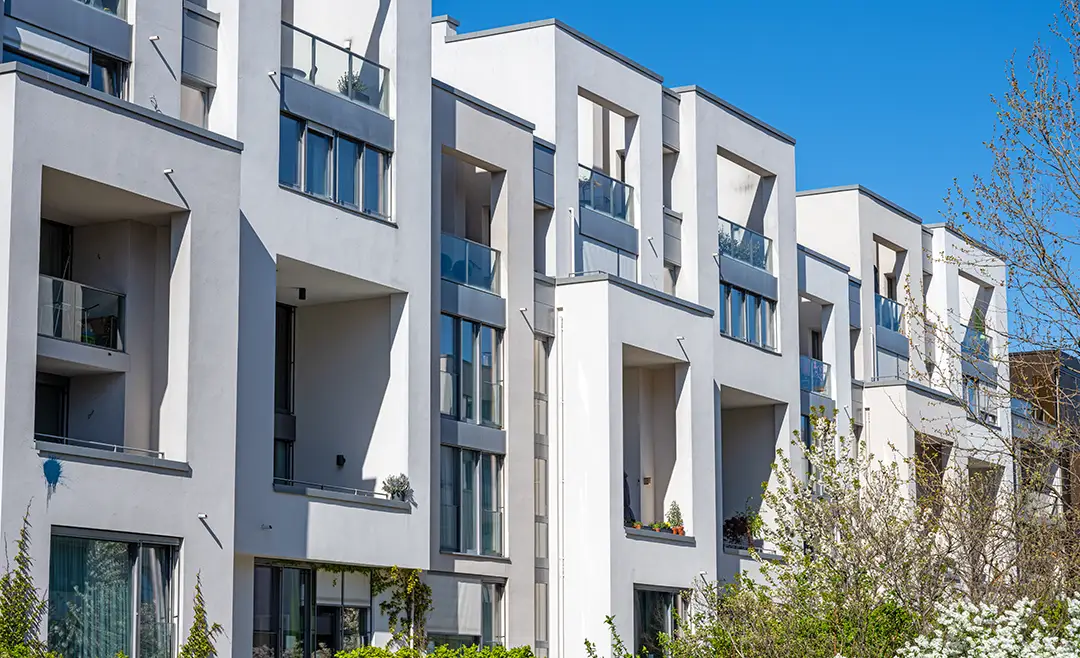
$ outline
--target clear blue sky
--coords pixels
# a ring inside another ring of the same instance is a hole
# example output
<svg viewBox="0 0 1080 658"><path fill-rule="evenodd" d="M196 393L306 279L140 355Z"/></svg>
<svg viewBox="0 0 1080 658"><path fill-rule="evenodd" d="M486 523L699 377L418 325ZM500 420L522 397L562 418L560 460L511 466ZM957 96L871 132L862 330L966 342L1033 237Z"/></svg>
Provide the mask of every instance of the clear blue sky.
<svg viewBox="0 0 1080 658"><path fill-rule="evenodd" d="M914 0L886 3L849 0L774 0L768 3L720 0L574 0L433 0L433 14L450 14L461 21L461 32L555 17L661 74L667 86L698 84L796 138L798 190L857 183L869 187L932 222L940 220L941 200L955 176L964 181L988 166L983 141L991 139L995 114L988 95L1003 92L1006 60L1015 53L1025 58L1036 38L1048 36L1046 29L1058 8L1056 0Z"/></svg>

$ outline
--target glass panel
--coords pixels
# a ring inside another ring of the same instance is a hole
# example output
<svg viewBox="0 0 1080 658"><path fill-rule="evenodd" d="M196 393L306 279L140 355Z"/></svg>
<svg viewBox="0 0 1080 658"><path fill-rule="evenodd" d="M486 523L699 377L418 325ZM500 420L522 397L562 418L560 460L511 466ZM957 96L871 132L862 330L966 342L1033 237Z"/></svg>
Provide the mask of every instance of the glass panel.
<svg viewBox="0 0 1080 658"><path fill-rule="evenodd" d="M457 351L456 346L455 329L457 322L454 317L446 315L440 315L440 355L439 359L440 379L440 413L457 418L458 408Z"/></svg>
<svg viewBox="0 0 1080 658"><path fill-rule="evenodd" d="M66 433L66 426L68 382L65 378L57 378L56 383L37 381L35 389L35 420L34 431L35 435L43 435L47 437L64 437Z"/></svg>
<svg viewBox="0 0 1080 658"><path fill-rule="evenodd" d="M441 446L440 487L441 512L440 519L440 549L455 551L460 551L459 532L459 488L460 456L458 450L445 446Z"/></svg>
<svg viewBox="0 0 1080 658"><path fill-rule="evenodd" d="M654 657L659 658L664 655L659 640L660 633L670 633L673 598L672 593L641 590L637 590L635 594L635 611L636 655L650 658Z"/></svg>
<svg viewBox="0 0 1080 658"><path fill-rule="evenodd" d="M539 582L535 584L535 634L537 642L546 642L548 639L548 584Z"/></svg>
<svg viewBox="0 0 1080 658"><path fill-rule="evenodd" d="M483 646L501 645L503 640L502 627L502 586L494 583L486 583L482 585L481 630L481 641Z"/></svg>
<svg viewBox="0 0 1080 658"><path fill-rule="evenodd" d="M501 484L501 460L493 455L481 455L481 462L481 552L486 555L500 555L502 551Z"/></svg>
<svg viewBox="0 0 1080 658"><path fill-rule="evenodd" d="M306 135L305 142L305 171L304 188L307 193L330 198L330 158L332 147L332 138L317 132L309 130Z"/></svg>
<svg viewBox="0 0 1080 658"><path fill-rule="evenodd" d="M275 410L280 413L292 413L293 355L294 308L288 305L278 304L276 308L275 339Z"/></svg>
<svg viewBox="0 0 1080 658"><path fill-rule="evenodd" d="M181 85L180 108L180 119L188 123L205 128L207 124L207 106L206 104L207 96L206 92L202 89L184 84Z"/></svg>
<svg viewBox="0 0 1080 658"><path fill-rule="evenodd" d="M135 589L132 581L138 548L128 543L54 536L51 542L49 589L49 610L48 641L50 649L68 658L98 658L102 656L115 656L119 651L131 656L134 614L133 595Z"/></svg>
<svg viewBox="0 0 1080 658"><path fill-rule="evenodd" d="M289 481L293 480L293 441L284 439L275 439L274 446L274 478Z"/></svg>
<svg viewBox="0 0 1080 658"><path fill-rule="evenodd" d="M750 294L745 294L746 304L747 334L748 343L760 344L761 342L759 331L760 312L759 309L759 299L756 295Z"/></svg>
<svg viewBox="0 0 1080 658"><path fill-rule="evenodd" d="M990 336L983 332L973 327L967 327L964 338L962 342L962 355L968 357L983 361L989 361L992 351L993 342Z"/></svg>
<svg viewBox="0 0 1080 658"><path fill-rule="evenodd" d="M143 545L140 552L139 565L138 658L167 658L171 652L173 631L171 605L172 548L166 547Z"/></svg>
<svg viewBox="0 0 1080 658"><path fill-rule="evenodd" d="M39 258L39 274L61 279L70 279L73 253L73 227L69 225L46 220L42 220L40 227Z"/></svg>
<svg viewBox="0 0 1080 658"><path fill-rule="evenodd" d="M306 655L305 640L305 631L308 612L308 583L310 572L303 569L281 568L281 617L280 621L283 658L302 658Z"/></svg>
<svg viewBox="0 0 1080 658"><path fill-rule="evenodd" d="M481 422L494 425L501 425L501 419L500 406L501 404L498 355L497 347L499 338L495 329L480 324L480 334Z"/></svg>
<svg viewBox="0 0 1080 658"><path fill-rule="evenodd" d="M389 158L383 153L370 147L365 147L363 158L363 211L384 218L389 217Z"/></svg>
<svg viewBox="0 0 1080 658"><path fill-rule="evenodd" d="M718 240L720 253L760 269L771 271L771 252L772 240L759 233L722 218L718 218Z"/></svg>
<svg viewBox="0 0 1080 658"><path fill-rule="evenodd" d="M90 84L92 88L118 98L123 98L123 65L115 59L96 53L93 57L91 67Z"/></svg>
<svg viewBox="0 0 1080 658"><path fill-rule="evenodd" d="M730 298L731 302L730 314L732 326L731 329L731 335L736 338L741 339L745 339L745 317L744 298L745 294L740 290L736 289L732 289Z"/></svg>
<svg viewBox="0 0 1080 658"><path fill-rule="evenodd" d="M80 0L85 4L97 9L126 19L126 4L125 0Z"/></svg>
<svg viewBox="0 0 1080 658"><path fill-rule="evenodd" d="M548 539L549 523L542 521L536 521L534 525L535 533L535 557L538 559L547 559L549 554L548 551Z"/></svg>
<svg viewBox="0 0 1080 658"><path fill-rule="evenodd" d="M367 638L368 620L368 608L344 607L341 611L342 651L349 651L368 644Z"/></svg>
<svg viewBox="0 0 1080 658"><path fill-rule="evenodd" d="M300 184L300 146L303 128L301 122L286 115L281 115L279 126L279 183L298 188Z"/></svg>
<svg viewBox="0 0 1080 658"><path fill-rule="evenodd" d="M725 284L721 283L719 289L720 293L719 298L718 317L720 334L729 334L730 330L728 324L728 309L730 293L730 287Z"/></svg>
<svg viewBox="0 0 1080 658"><path fill-rule="evenodd" d="M39 279L39 307L38 330L39 334L64 340L117 350L124 350L122 335L124 297L118 294L84 286L74 282L47 277L42 275Z"/></svg>
<svg viewBox="0 0 1080 658"><path fill-rule="evenodd" d="M277 658L277 636L276 632L278 619L273 567L256 565L254 573L253 618L253 628L252 655L261 658Z"/></svg>
<svg viewBox="0 0 1080 658"><path fill-rule="evenodd" d="M902 334L902 328L903 306L894 300L883 297L879 295L875 295L875 308L877 325Z"/></svg>
<svg viewBox="0 0 1080 658"><path fill-rule="evenodd" d="M440 269L442 278L454 282L494 293L497 292L498 272L498 252L485 245L470 241L460 237L443 233L441 239Z"/></svg>
<svg viewBox="0 0 1080 658"><path fill-rule="evenodd" d="M340 616L341 608L333 606L317 606L315 622L315 658L333 658L334 654L341 650L339 646Z"/></svg>
<svg viewBox="0 0 1080 658"><path fill-rule="evenodd" d="M359 207L359 199L358 188L359 182L358 175L360 152L360 145L353 141L339 137L337 141L336 165L336 198L339 203L353 207Z"/></svg>
<svg viewBox="0 0 1080 658"><path fill-rule="evenodd" d="M581 205L625 222L631 222L630 208L632 196L632 187L607 175L579 164L579 201Z"/></svg>
<svg viewBox="0 0 1080 658"><path fill-rule="evenodd" d="M316 85L333 92L349 96L350 88L356 86L359 81L354 79L349 75L350 59L349 53L334 45L317 39L312 39L314 50L314 66L310 72L310 81Z"/></svg>
<svg viewBox="0 0 1080 658"><path fill-rule="evenodd" d="M823 395L831 395L830 376L830 365L805 355L800 355L800 385L802 390Z"/></svg>
<svg viewBox="0 0 1080 658"><path fill-rule="evenodd" d="M617 250L618 260L618 270L617 275L622 278L632 281L636 281L637 261L637 257L631 253L620 250Z"/></svg>
<svg viewBox="0 0 1080 658"><path fill-rule="evenodd" d="M466 450L461 450L461 481L460 498L461 514L460 551L465 552L475 553L477 549L477 492L476 487L477 453Z"/></svg>
<svg viewBox="0 0 1080 658"><path fill-rule="evenodd" d="M619 276L619 263L618 250L606 244L581 236L581 260L579 272L602 272Z"/></svg>
<svg viewBox="0 0 1080 658"><path fill-rule="evenodd" d="M474 323L462 320L460 325L461 365L460 385L462 390L462 402L463 406L461 418L465 420L476 420L475 409L476 382L475 329Z"/></svg>
<svg viewBox="0 0 1080 658"><path fill-rule="evenodd" d="M534 457L534 512L537 517L547 517L548 513L548 507L547 460L539 457Z"/></svg>
<svg viewBox="0 0 1080 658"><path fill-rule="evenodd" d="M313 39L308 35L298 31L288 25L283 24L281 36L281 74L300 80L310 79L313 73L314 63Z"/></svg>
<svg viewBox="0 0 1080 658"><path fill-rule="evenodd" d="M771 301L762 300L760 307L762 316L761 321L761 325L763 344L765 347L772 348L775 346L775 337L774 316L775 303Z"/></svg>
<svg viewBox="0 0 1080 658"><path fill-rule="evenodd" d="M27 56L19 52L5 48L3 49L3 62L19 62L45 72L79 84L85 85L87 82L87 77L70 71Z"/></svg>

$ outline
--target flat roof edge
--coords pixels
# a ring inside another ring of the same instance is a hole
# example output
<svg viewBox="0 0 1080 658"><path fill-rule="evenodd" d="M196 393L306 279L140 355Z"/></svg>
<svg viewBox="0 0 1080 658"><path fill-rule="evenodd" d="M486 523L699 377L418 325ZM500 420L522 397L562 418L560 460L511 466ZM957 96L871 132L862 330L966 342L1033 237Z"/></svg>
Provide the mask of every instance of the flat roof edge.
<svg viewBox="0 0 1080 658"><path fill-rule="evenodd" d="M797 250L820 262L846 274L850 274L850 267L823 254L809 248L801 244L797 244Z"/></svg>
<svg viewBox="0 0 1080 658"><path fill-rule="evenodd" d="M450 24L455 29L460 26L460 21L457 19L447 14L436 16L431 19L431 23L433 24L445 22Z"/></svg>
<svg viewBox="0 0 1080 658"><path fill-rule="evenodd" d="M432 78L432 85L454 96L484 112L503 120L529 132L533 132L535 128L534 124L509 112L458 89L436 78Z"/></svg>
<svg viewBox="0 0 1080 658"><path fill-rule="evenodd" d="M557 278L555 282L557 286L561 286L603 281L610 283L633 293L652 298L673 307L704 317L714 317L714 311L708 308L626 279L602 272L593 272Z"/></svg>
<svg viewBox="0 0 1080 658"><path fill-rule="evenodd" d="M782 141L794 146L796 142L795 138L779 130L767 123L719 97L705 89L696 85L689 85L673 88L674 93L696 93L721 108L734 114L745 121L769 133Z"/></svg>
<svg viewBox="0 0 1080 658"><path fill-rule="evenodd" d="M551 18L535 21L458 34L445 38L448 43L499 35L543 27L555 27L596 50L618 61L644 75L662 84L664 79L659 74L557 19Z"/></svg>
<svg viewBox="0 0 1080 658"><path fill-rule="evenodd" d="M942 228L964 241L997 258L1002 261L1006 260L1005 255L987 245L983 242L967 234L961 229L949 222L939 222L937 223L924 225L924 228L930 230Z"/></svg>
<svg viewBox="0 0 1080 658"><path fill-rule="evenodd" d="M923 224L921 217L879 194L859 184L837 186L805 190L796 192L796 197L824 194L847 191L856 191L864 194L879 203L894 211L919 225Z"/></svg>
<svg viewBox="0 0 1080 658"><path fill-rule="evenodd" d="M0 63L0 76L13 74L41 87L50 87L83 96L86 100L124 114L166 127L185 135L237 153L243 152L243 142L210 131L178 119L125 100L119 99L86 86L81 85L18 62Z"/></svg>

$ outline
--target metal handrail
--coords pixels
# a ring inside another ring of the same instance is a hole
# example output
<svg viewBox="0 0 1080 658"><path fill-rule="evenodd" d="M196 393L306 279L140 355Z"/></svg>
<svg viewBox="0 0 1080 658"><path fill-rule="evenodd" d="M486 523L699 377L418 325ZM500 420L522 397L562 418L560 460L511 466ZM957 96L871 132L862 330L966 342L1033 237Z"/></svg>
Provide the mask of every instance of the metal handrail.
<svg viewBox="0 0 1080 658"><path fill-rule="evenodd" d="M82 283L81 282L69 279L65 279L44 274L39 274L39 279L44 279L77 285L82 288L93 290L106 294L122 298L126 298L126 294L119 292Z"/></svg>
<svg viewBox="0 0 1080 658"><path fill-rule="evenodd" d="M275 477L274 483L289 486L299 486L313 488L325 491L341 493L363 497L380 498L389 500L390 496L386 493L341 486L310 482L296 479Z"/></svg>
<svg viewBox="0 0 1080 658"><path fill-rule="evenodd" d="M382 70L388 74L390 70L389 68L352 51L296 26L285 21L281 21L282 25L331 47L352 57L355 57Z"/></svg>
<svg viewBox="0 0 1080 658"><path fill-rule="evenodd" d="M156 458L164 458L164 453L159 451L93 441L40 433L34 433L34 439L52 443L56 443L78 447L85 447L104 450L116 453L127 454L139 454Z"/></svg>

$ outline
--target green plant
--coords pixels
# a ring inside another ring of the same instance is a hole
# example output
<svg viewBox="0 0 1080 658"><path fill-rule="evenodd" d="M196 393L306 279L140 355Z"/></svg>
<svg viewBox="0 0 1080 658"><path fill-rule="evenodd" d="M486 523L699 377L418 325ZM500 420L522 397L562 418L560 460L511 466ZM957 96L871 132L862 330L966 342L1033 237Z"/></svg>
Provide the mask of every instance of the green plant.
<svg viewBox="0 0 1080 658"><path fill-rule="evenodd" d="M0 656L18 658L31 658L54 657L39 638L38 634L41 623L47 613L47 602L34 586L32 575L33 560L30 554L30 505L28 504L16 544L16 552L13 562L9 561L4 573L0 578Z"/></svg>
<svg viewBox="0 0 1080 658"><path fill-rule="evenodd" d="M421 570L392 567L388 569L375 569L370 572L372 597L390 591L390 598L380 603L380 610L388 619L388 626L392 637L390 646L422 653L426 646L426 620L432 606L431 589L421 578Z"/></svg>
<svg viewBox="0 0 1080 658"><path fill-rule="evenodd" d="M346 72L341 75L337 82L337 86L340 93L347 96L352 97L359 94L365 94L367 90L367 85L361 79L359 73L350 72Z"/></svg>
<svg viewBox="0 0 1080 658"><path fill-rule="evenodd" d="M677 502L673 500L670 504L667 513L667 522L673 527L684 526L681 510Z"/></svg>
<svg viewBox="0 0 1080 658"><path fill-rule="evenodd" d="M383 492L387 494L392 500L406 501L410 500L414 492L410 485L409 478L403 473L398 475L390 476L384 479L382 487Z"/></svg>
<svg viewBox="0 0 1080 658"><path fill-rule="evenodd" d="M193 615L192 624L189 630L187 639L180 648L178 658L211 658L216 655L214 639L224 631L223 627L217 623L209 624L204 599L201 589L201 573L197 573L193 601Z"/></svg>

